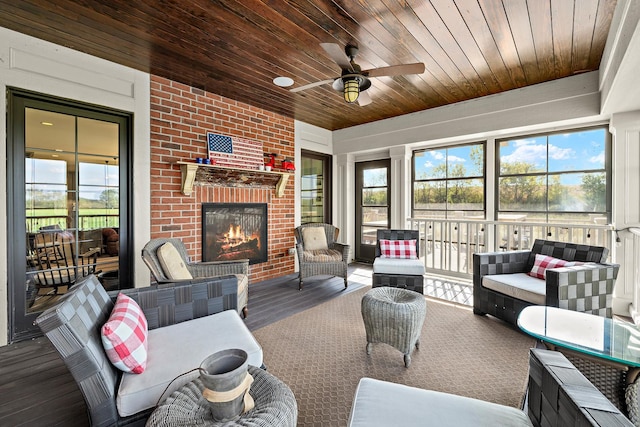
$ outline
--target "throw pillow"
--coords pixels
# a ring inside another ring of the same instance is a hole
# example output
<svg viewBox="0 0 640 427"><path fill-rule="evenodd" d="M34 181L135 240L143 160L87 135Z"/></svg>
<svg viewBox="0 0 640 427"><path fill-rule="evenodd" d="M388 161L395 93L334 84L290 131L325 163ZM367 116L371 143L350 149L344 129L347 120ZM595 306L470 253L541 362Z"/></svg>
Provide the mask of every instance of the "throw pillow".
<svg viewBox="0 0 640 427"><path fill-rule="evenodd" d="M407 240L394 240L380 239L380 249L382 258L407 259L417 259L416 241L415 239Z"/></svg>
<svg viewBox="0 0 640 427"><path fill-rule="evenodd" d="M324 229L324 227L307 227L302 230L302 236L304 248L305 251L324 250L328 250L328 245Z"/></svg>
<svg viewBox="0 0 640 427"><path fill-rule="evenodd" d="M534 264L532 270L528 274L533 277L541 279L546 279L546 270L549 269L563 267L567 267L576 265L576 262L567 261L549 256L538 254L536 254Z"/></svg>
<svg viewBox="0 0 640 427"><path fill-rule="evenodd" d="M167 278L171 280L188 280L193 279L180 254L173 244L168 242L158 248L156 253L159 261Z"/></svg>
<svg viewBox="0 0 640 427"><path fill-rule="evenodd" d="M108 358L115 367L125 372L139 374L145 370L147 362L147 342L148 326L146 318L140 307L132 298L120 293L109 318L102 327L101 332L102 343Z"/></svg>

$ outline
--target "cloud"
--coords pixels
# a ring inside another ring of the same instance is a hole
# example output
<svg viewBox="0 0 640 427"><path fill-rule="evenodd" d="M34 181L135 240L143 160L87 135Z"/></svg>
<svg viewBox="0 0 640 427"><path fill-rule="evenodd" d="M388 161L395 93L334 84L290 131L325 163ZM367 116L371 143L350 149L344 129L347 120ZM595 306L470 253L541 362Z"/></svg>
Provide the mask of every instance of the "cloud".
<svg viewBox="0 0 640 427"><path fill-rule="evenodd" d="M427 168L433 167L434 166L432 162L428 161L425 161L424 163L424 167Z"/></svg>
<svg viewBox="0 0 640 427"><path fill-rule="evenodd" d="M437 160L442 160L444 159L444 155L442 151L431 151L429 152L432 157Z"/></svg>
<svg viewBox="0 0 640 427"><path fill-rule="evenodd" d="M547 147L543 144L535 144L535 141L531 140L517 140L515 143L515 149L511 154L501 157L501 160L508 163L525 162L533 162L546 160L547 152ZM550 143L549 148L549 157L554 160L565 160L573 158L575 154L574 150L570 148L560 148Z"/></svg>
<svg viewBox="0 0 640 427"><path fill-rule="evenodd" d="M527 140L515 141L515 150L510 154L505 156L501 156L501 161L509 163L528 162L544 159L546 158L546 146L542 145L536 145L526 141Z"/></svg>
<svg viewBox="0 0 640 427"><path fill-rule="evenodd" d="M590 163L600 164L604 164L605 160L605 154L604 152L600 152L598 155L590 157L589 160Z"/></svg>
<svg viewBox="0 0 640 427"><path fill-rule="evenodd" d="M452 155L448 156L448 161L453 162L466 162L466 159L456 156L450 156Z"/></svg>
<svg viewBox="0 0 640 427"><path fill-rule="evenodd" d="M555 160L563 160L570 159L574 157L575 151L571 148L560 148L554 145L550 144L549 147L549 157Z"/></svg>

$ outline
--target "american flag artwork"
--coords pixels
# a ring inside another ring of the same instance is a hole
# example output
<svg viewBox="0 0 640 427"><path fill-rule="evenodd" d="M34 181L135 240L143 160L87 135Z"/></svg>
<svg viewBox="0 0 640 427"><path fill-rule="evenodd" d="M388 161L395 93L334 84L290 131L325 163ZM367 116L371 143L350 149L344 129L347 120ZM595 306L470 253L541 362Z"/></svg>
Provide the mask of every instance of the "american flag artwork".
<svg viewBox="0 0 640 427"><path fill-rule="evenodd" d="M252 169L257 169L259 165L264 164L264 160L263 147L261 142L256 141L243 138L218 134L211 132L207 132L207 139L208 155L211 160L215 160L215 164L221 166L236 167Z"/></svg>

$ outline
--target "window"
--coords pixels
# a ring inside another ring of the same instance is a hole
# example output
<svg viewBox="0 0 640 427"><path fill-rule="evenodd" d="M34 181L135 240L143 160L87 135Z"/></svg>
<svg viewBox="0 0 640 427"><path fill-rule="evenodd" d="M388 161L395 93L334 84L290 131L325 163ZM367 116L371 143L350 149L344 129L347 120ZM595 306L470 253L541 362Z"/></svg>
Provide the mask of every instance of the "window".
<svg viewBox="0 0 640 427"><path fill-rule="evenodd" d="M483 143L460 146L415 151L413 155L413 217L420 218L444 218L459 217L484 218L485 172L485 147Z"/></svg>
<svg viewBox="0 0 640 427"><path fill-rule="evenodd" d="M301 223L331 223L331 156L306 151L302 151L301 160L302 164L301 171Z"/></svg>
<svg viewBox="0 0 640 427"><path fill-rule="evenodd" d="M527 221L539 221L559 223L607 223L610 218L610 142L605 128L593 129L533 136L515 139L497 141L498 177L498 219L515 214L526 214Z"/></svg>

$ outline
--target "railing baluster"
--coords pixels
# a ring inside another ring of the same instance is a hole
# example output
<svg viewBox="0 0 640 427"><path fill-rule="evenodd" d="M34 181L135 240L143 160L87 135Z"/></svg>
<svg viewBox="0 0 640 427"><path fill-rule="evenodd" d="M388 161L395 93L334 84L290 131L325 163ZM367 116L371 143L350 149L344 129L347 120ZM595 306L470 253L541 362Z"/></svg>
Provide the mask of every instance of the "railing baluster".
<svg viewBox="0 0 640 427"><path fill-rule="evenodd" d="M596 224L592 225L561 226L547 223L474 220L427 218L409 218L408 222L412 229L420 230L424 245L424 263L427 271L471 278L472 272L472 256L474 252L485 252L516 249L523 250L531 247L535 239L543 239L565 241L611 247L614 239L612 226Z"/></svg>

